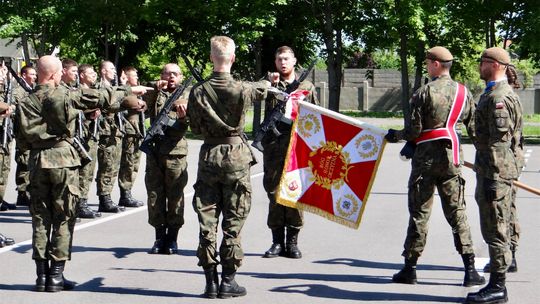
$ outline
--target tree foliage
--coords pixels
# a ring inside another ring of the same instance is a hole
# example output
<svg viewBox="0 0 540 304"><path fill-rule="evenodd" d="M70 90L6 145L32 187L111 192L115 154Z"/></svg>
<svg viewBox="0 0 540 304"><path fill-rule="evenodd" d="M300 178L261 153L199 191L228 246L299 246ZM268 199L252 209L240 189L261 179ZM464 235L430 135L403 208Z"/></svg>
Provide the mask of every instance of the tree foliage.
<svg viewBox="0 0 540 304"><path fill-rule="evenodd" d="M476 60L483 49L495 45L506 46L528 75L540 66L540 40L536 39L540 33L540 3L536 0L511 1L507 0L359 0L279 0L275 1L247 0L207 0L203 1L157 0L52 0L46 1L16 0L0 0L0 38L21 39L26 54L30 45L41 55L47 54L60 45L61 57L69 57L81 62L96 64L103 59L111 60L119 66L134 65L148 78L156 77L165 62L181 62L180 53L188 55L197 64L209 68L209 38L215 35L229 35L237 44L237 58L234 70L243 79L258 79L273 69L274 50L279 46L288 45L295 50L299 63L306 65L318 55L323 59L329 75L330 109L339 110L340 87L343 68L358 51L372 59L375 65L390 67L397 63L402 72L403 103L406 104L409 94L409 75L414 75L413 89L418 86L423 75L424 54L428 48L437 45L447 46L456 58L452 71L453 76L460 81L479 86Z"/></svg>

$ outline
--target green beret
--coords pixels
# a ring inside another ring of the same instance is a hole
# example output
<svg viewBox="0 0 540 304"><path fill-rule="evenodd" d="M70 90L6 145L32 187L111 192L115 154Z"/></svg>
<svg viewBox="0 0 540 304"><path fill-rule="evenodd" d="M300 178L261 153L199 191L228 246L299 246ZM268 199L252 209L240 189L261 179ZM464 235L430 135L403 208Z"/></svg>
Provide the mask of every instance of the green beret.
<svg viewBox="0 0 540 304"><path fill-rule="evenodd" d="M449 50L443 47L439 46L435 46L427 51L426 54L426 59L434 60L442 62L449 62L453 60L453 57Z"/></svg>
<svg viewBox="0 0 540 304"><path fill-rule="evenodd" d="M510 57L507 51L502 48L498 47L492 47L487 49L483 52L481 57L484 58L488 58L496 61L504 65L508 65L512 62L510 62Z"/></svg>

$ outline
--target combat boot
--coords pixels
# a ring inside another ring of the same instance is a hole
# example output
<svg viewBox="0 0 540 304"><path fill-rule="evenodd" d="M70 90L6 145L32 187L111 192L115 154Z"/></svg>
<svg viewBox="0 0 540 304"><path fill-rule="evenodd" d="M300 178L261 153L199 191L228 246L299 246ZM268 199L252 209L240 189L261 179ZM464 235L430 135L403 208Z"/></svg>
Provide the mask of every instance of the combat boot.
<svg viewBox="0 0 540 304"><path fill-rule="evenodd" d="M483 288L476 292L468 294L465 303L468 304L485 304L506 303L508 299L507 291L505 285L505 273L491 273L489 283Z"/></svg>
<svg viewBox="0 0 540 304"><path fill-rule="evenodd" d="M130 190L120 190L120 195L119 206L130 207L139 207L143 205L144 204L140 201L133 198Z"/></svg>
<svg viewBox="0 0 540 304"><path fill-rule="evenodd" d="M16 244L13 238L11 238L7 237L2 234L0 234L0 247L8 246Z"/></svg>
<svg viewBox="0 0 540 304"><path fill-rule="evenodd" d="M148 253L151 254L159 254L163 253L166 237L166 227L164 226L158 226L160 227L155 227L155 237L156 239L153 246Z"/></svg>
<svg viewBox="0 0 540 304"><path fill-rule="evenodd" d="M263 257L266 258L273 258L279 256L284 256L285 254L285 246L284 242L285 236L285 227L281 227L276 229L272 229L272 244L270 248L266 251Z"/></svg>
<svg viewBox="0 0 540 304"><path fill-rule="evenodd" d="M287 228L286 243L286 256L290 258L299 259L303 256L297 245L298 239L299 229L289 227Z"/></svg>
<svg viewBox="0 0 540 304"><path fill-rule="evenodd" d="M245 296L247 293L246 289L238 284L235 280L236 271L232 269L223 268L222 279L219 289L218 297L224 299L228 298L235 297Z"/></svg>
<svg viewBox="0 0 540 304"><path fill-rule="evenodd" d="M475 268L475 259L474 261L475 255L473 254L462 254L462 259L464 264L465 274L464 278L463 285L464 286L468 287L476 285L481 285L485 284L485 278L479 274L478 273Z"/></svg>
<svg viewBox="0 0 540 304"><path fill-rule="evenodd" d="M113 213L118 213L125 210L125 208L121 206L116 205L112 200L109 193L105 195L99 195L99 205L98 212Z"/></svg>
<svg viewBox="0 0 540 304"><path fill-rule="evenodd" d="M75 287L75 283L64 278L63 273L65 265L65 261L55 261L53 260L50 267L49 274L47 278L46 289L49 292L56 292L64 290L71 290Z"/></svg>
<svg viewBox="0 0 540 304"><path fill-rule="evenodd" d="M177 240L179 229L180 228L174 228L168 227L167 232L166 239L166 243L164 247L165 254L177 254L178 251Z"/></svg>
<svg viewBox="0 0 540 304"><path fill-rule="evenodd" d="M45 291L46 287L47 278L49 271L49 261L47 260L35 260L36 266L36 275L37 275L35 287L35 291L41 292Z"/></svg>
<svg viewBox="0 0 540 304"><path fill-rule="evenodd" d="M393 275L392 280L394 283L411 284L416 284L417 282L416 269L417 259L416 257L412 257L408 259L406 257L404 267L397 273Z"/></svg>
<svg viewBox="0 0 540 304"><path fill-rule="evenodd" d="M204 293L204 297L213 299L217 297L218 293L218 288L219 284L218 277L217 266L215 265L205 266L204 270L206 282L206 284Z"/></svg>
<svg viewBox="0 0 540 304"><path fill-rule="evenodd" d="M30 199L27 191L18 191L18 197L17 195L16 205L19 206L30 206Z"/></svg>
<svg viewBox="0 0 540 304"><path fill-rule="evenodd" d="M101 217L101 213L99 212L95 212L88 207L87 199L83 198L80 198L78 203L77 210L77 217L79 218L92 219L97 217Z"/></svg>
<svg viewBox="0 0 540 304"><path fill-rule="evenodd" d="M517 262L515 256L515 250L512 250L512 259L511 264L510 264L508 269L507 270L508 273L514 273L518 271Z"/></svg>
<svg viewBox="0 0 540 304"><path fill-rule="evenodd" d="M4 200L2 200L2 202L0 204L0 211L15 210L17 209L16 205L14 204L9 203Z"/></svg>

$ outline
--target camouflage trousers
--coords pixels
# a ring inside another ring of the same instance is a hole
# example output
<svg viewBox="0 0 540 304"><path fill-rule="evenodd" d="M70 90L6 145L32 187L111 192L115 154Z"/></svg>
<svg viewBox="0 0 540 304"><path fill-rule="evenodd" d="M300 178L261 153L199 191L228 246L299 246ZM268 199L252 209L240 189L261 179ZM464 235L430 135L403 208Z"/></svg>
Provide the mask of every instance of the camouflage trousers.
<svg viewBox="0 0 540 304"><path fill-rule="evenodd" d="M120 190L131 190L137 176L139 168L141 151L139 149L141 138L137 135L124 135L122 142L122 149L119 172L118 175L118 182Z"/></svg>
<svg viewBox="0 0 540 304"><path fill-rule="evenodd" d="M275 229L285 227L300 229L303 227L303 214L300 210L278 204L275 199L275 192L279 184L285 162L289 141L289 137L285 134L283 134L270 142L265 142L263 158L264 175L263 180L263 185L267 193L269 200L269 210L267 220L267 224L270 229Z"/></svg>
<svg viewBox="0 0 540 304"><path fill-rule="evenodd" d="M197 251L198 265L204 267L221 263L217 256L217 235L220 215L222 219L221 225L223 236L219 251L222 268L236 270L241 266L244 255L241 244L240 234L251 208L250 157L247 162L239 160L233 164L225 164L225 157L221 165L205 161L204 156L204 144L200 155L197 180L194 186L195 190L193 201L193 207L198 216L200 232L199 237L199 245ZM235 168L225 168L229 165Z"/></svg>
<svg viewBox="0 0 540 304"><path fill-rule="evenodd" d="M402 254L407 259L421 256L425 247L428 231L428 224L432 208L434 191L436 186L441 200L442 208L446 219L452 229L455 249L461 254L469 254L474 253L472 240L466 214L464 191L465 181L460 174L454 175L439 170L425 171L421 168L415 168L414 165L409 181L408 201L409 217L409 221L406 239L404 243L404 250Z"/></svg>
<svg viewBox="0 0 540 304"><path fill-rule="evenodd" d="M510 233L511 251L516 251L518 246L519 238L520 238L521 230L519 223L517 212L516 203L517 188L516 186L512 186L512 198L510 208L510 216L509 225Z"/></svg>
<svg viewBox="0 0 540 304"><path fill-rule="evenodd" d="M28 150L21 149L18 147L16 147L15 152L15 161L17 164L16 168L15 179L17 190L21 192L28 191L29 179L29 174L28 164L30 151Z"/></svg>
<svg viewBox="0 0 540 304"><path fill-rule="evenodd" d="M512 191L512 185L510 180L493 180L477 175L477 182L475 196L479 208L481 231L484 239L488 246L490 259L491 273L505 273L510 265L512 257L510 247L510 226Z"/></svg>
<svg viewBox="0 0 540 304"><path fill-rule="evenodd" d="M182 227L184 223L184 188L188 182L187 161L185 155L161 155L157 158L153 155L147 155L146 162L145 184L147 188L149 224L155 227L163 226L167 227L178 228Z"/></svg>
<svg viewBox="0 0 540 304"><path fill-rule="evenodd" d="M0 153L0 203L3 199L5 194L6 187L8 182L10 169L11 162L11 158L9 153L6 154L3 150ZM8 145L8 149L11 150L11 145Z"/></svg>
<svg viewBox="0 0 540 304"><path fill-rule="evenodd" d="M98 166L96 178L97 195L107 195L111 193L119 171L121 154L122 137L101 135L99 139L98 152L97 151Z"/></svg>
<svg viewBox="0 0 540 304"><path fill-rule="evenodd" d="M97 160L97 156L98 146L97 142L91 139L87 140L88 152L92 159L92 161L85 166L79 169L79 180L80 198L87 199L92 181L93 181Z"/></svg>
<svg viewBox="0 0 540 304"><path fill-rule="evenodd" d="M49 169L37 168L30 173L31 189L30 187L31 200L30 211L32 218L33 233L32 240L33 253L32 258L36 260L49 260L62 261L70 259L75 221L75 206L79 192L78 186L79 182L79 178L78 167L67 168Z"/></svg>

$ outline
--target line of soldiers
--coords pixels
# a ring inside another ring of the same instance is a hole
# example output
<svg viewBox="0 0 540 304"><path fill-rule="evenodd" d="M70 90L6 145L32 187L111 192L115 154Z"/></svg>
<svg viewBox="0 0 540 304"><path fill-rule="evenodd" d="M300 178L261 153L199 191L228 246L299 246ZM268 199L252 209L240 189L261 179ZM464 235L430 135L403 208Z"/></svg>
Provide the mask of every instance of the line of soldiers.
<svg viewBox="0 0 540 304"><path fill-rule="evenodd" d="M465 271L463 286L483 285L486 280L475 271L473 245L465 209L464 189L465 181L461 175L462 155L456 125L464 123L476 149L474 170L477 178L475 197L479 208L482 235L489 248L489 283L477 292L468 293L466 303L504 303L509 301L505 284L506 272L517 272L515 256L519 234L514 200L516 188L511 182L518 178L524 164L522 130L522 105L512 86L516 74L508 53L503 48L493 47L485 50L480 57L480 76L486 83L486 88L476 105L466 87L452 80L449 73L454 58L446 48L438 46L427 50L425 65L432 80L414 93L410 101L410 123L402 130L390 129L386 137L389 142L408 141L402 153L412 159L412 167L408 187L409 224L402 254L405 259L405 266L391 278L396 283L417 284L416 266L425 246L435 186L440 196L444 214L452 229L456 250L462 255Z"/></svg>
<svg viewBox="0 0 540 304"><path fill-rule="evenodd" d="M464 286L482 285L485 281L475 270L473 247L466 216L460 165L461 150L455 130L456 123L465 122L477 150L476 162L477 182L476 198L480 209L482 233L490 249L490 281L482 290L467 297L467 303L495 303L507 301L505 274L512 261L509 227L512 180L516 179L523 164L516 152L521 144L521 104L504 76L511 66L509 54L500 48L489 48L481 56L481 75L488 85L476 108L466 88L450 79L449 72L453 58L447 49L435 46L426 53L426 65L432 81L415 93L411 100L411 123L403 130L390 130L386 138L393 143L403 139L410 141L408 148L415 147L409 189L410 222L404 247L405 267L392 278L394 282L416 284L416 263L424 248L434 189L438 188L446 218L452 227L456 248L462 256L465 267ZM74 284L63 277L65 261L70 259L76 206L85 200L80 180L86 178L81 161L89 160L86 154L97 153L98 162L111 164L97 169L99 212L118 212L124 207L136 207L142 205L131 197L131 183L120 182L121 198L119 205L111 201L110 193L118 172L121 147L125 147L126 158L135 160L141 136L139 113L146 112L153 123L182 81L182 74L177 64L169 63L163 67L160 79L150 87L113 85L114 65L106 61L101 65L102 80L93 88L96 76L87 65L79 67L79 86L62 85L62 71L70 70L74 64L64 60L64 68L56 57L44 56L38 60L38 85L32 94L20 101L16 112L18 124L16 139L28 147L29 186L33 227L33 258L36 262L36 291L56 291L73 288ZM200 229L197 256L206 278L204 296L225 298L243 296L248 292L236 282L235 275L243 260L240 234L251 207L250 167L256 162L243 133L246 109L254 102L266 101L266 113L275 105L277 97L268 93L268 87L275 86L286 93L301 88L311 91L308 101L317 103L313 85L308 81L298 82L294 68L296 61L292 48L280 47L275 54L276 73L270 73L267 79L253 83L238 81L231 76L231 67L235 60L234 40L224 36L214 36L210 42L213 73L208 79L195 85L189 94L174 100L174 111L165 114L171 119L165 133L148 154L145 181L148 197L149 224L155 228L156 238L150 254L172 254L177 252L177 236L184 222L184 188L187 182L187 145L185 134L188 127L205 138L199 156L193 207L198 216ZM303 222L301 212L276 204L274 196L287 149L291 123L283 121L279 128L282 137L269 134L264 139L264 185L270 199L268 225L272 232L272 246L263 256L268 258L280 256L300 259L301 253L297 246L298 234ZM99 126L102 130L94 152L79 148L77 141L96 126L90 124L84 129L78 123L81 109L91 121L104 114ZM120 126L125 122L134 127L134 136L124 143ZM223 238L218 251L217 235L220 216ZM218 264L222 264L221 283L218 274ZM64 84L72 83L73 79L65 78ZM135 95L143 95L144 102Z"/></svg>
<svg viewBox="0 0 540 304"><path fill-rule="evenodd" d="M101 212L120 212L125 207L139 207L141 203L132 198L130 191L137 172L144 120L140 120L140 113L146 113L151 123L155 122L168 100L181 84L183 76L178 64L170 63L163 67L159 80L146 87L139 87L135 68L125 68L121 78L126 78L126 86L116 85L114 64L105 60L100 66L101 80L91 66L66 59L61 62L53 56L44 56L38 60L38 85L17 100L17 146L26 152L27 180L27 198L33 223L33 258L36 263L37 278L35 287L37 291L56 291L73 289L74 283L63 277L65 261L71 259L71 247L76 216L90 218L99 217ZM266 112L271 111L278 99L265 90L272 85L288 93L300 88L310 91L308 100L317 104L314 85L306 80L299 84L295 70L296 59L290 46L277 49L275 65L279 72L269 74L268 79L255 83L238 82L231 77L230 68L235 59L235 44L229 37L219 36L211 39L211 47L214 72L209 79L194 86L190 94L186 94L174 101L173 111L167 113L170 123L146 157L145 184L147 188L149 224L154 227L156 235L150 254L173 254L177 252L177 236L184 222L184 188L187 183L187 143L185 136L188 127L205 138L201 151L193 206L200 219L200 242L197 255L206 275L205 296L225 298L246 295L246 290L233 279L243 257L240 241L240 232L250 209L251 190L249 168L256 162L243 133L245 110L254 102L266 101ZM292 258L302 258L297 245L298 233L303 224L302 214L297 210L276 204L274 196L284 162L292 121L282 121L279 128L283 135L269 135L264 139L265 185L270 201L268 224L272 231L273 243L265 257L285 256ZM97 160L97 178L98 212L89 209L87 199ZM216 236L220 213L223 217L222 229L224 237L217 257ZM121 196L118 206L109 197L117 175ZM221 285L218 279L217 264L223 265ZM51 194L44 189L56 189Z"/></svg>

